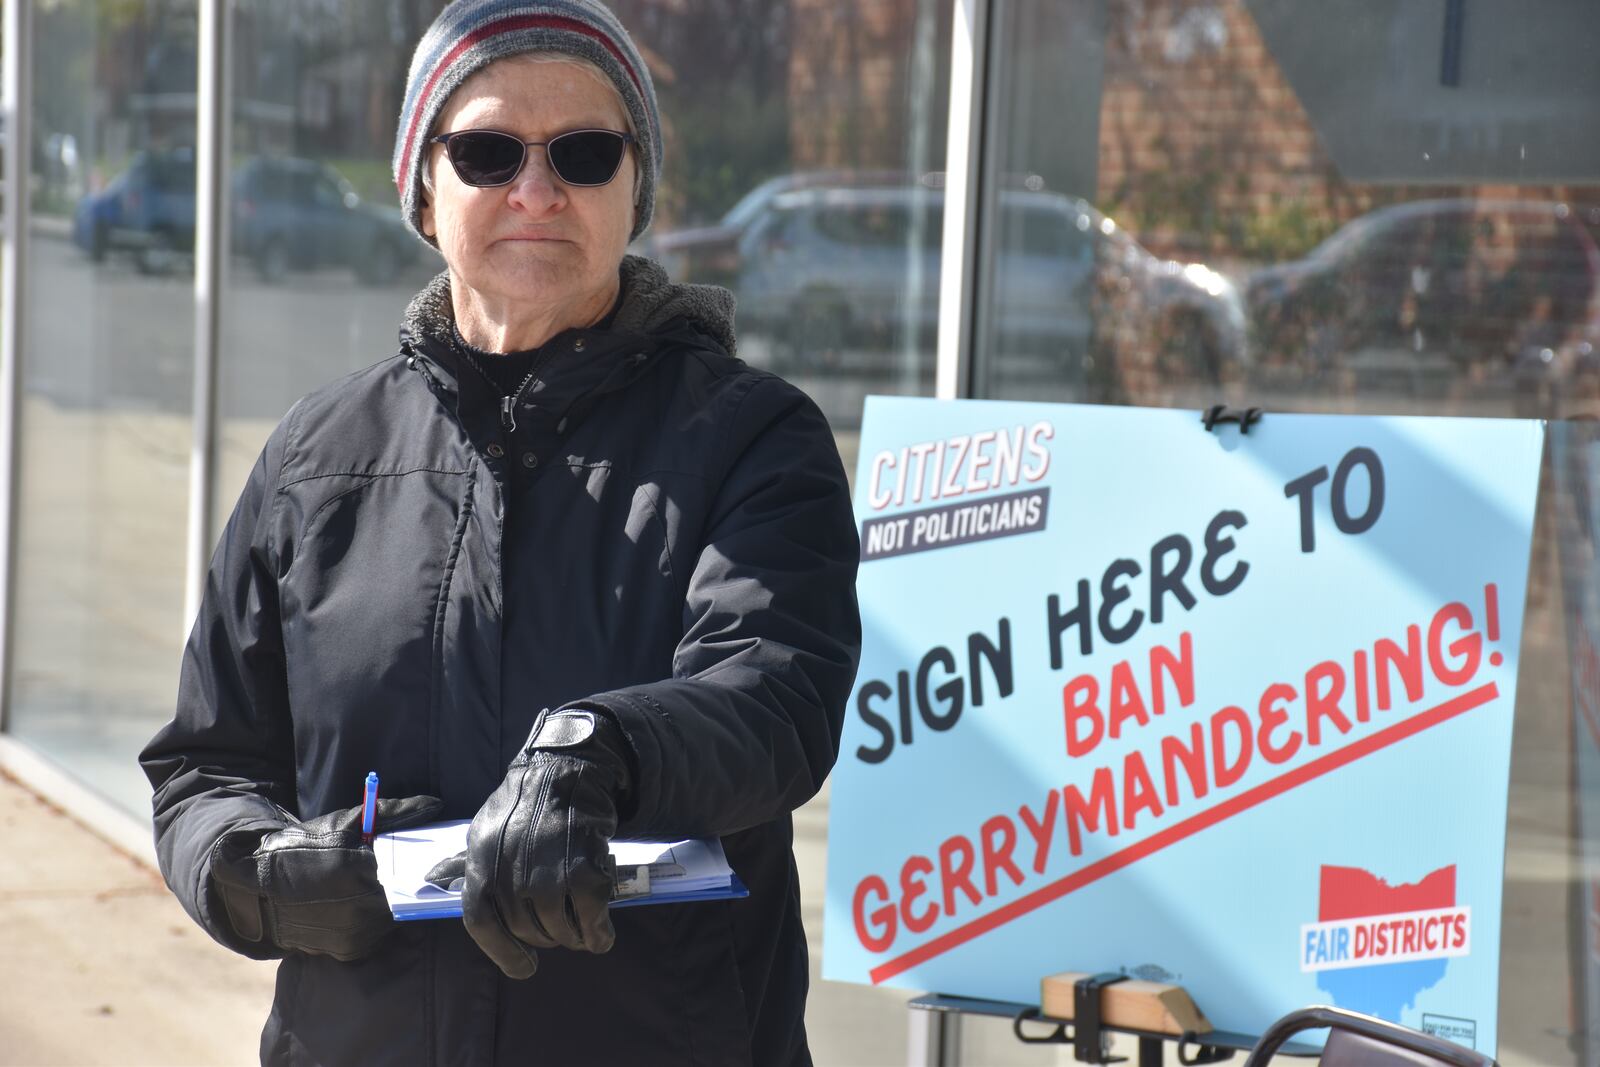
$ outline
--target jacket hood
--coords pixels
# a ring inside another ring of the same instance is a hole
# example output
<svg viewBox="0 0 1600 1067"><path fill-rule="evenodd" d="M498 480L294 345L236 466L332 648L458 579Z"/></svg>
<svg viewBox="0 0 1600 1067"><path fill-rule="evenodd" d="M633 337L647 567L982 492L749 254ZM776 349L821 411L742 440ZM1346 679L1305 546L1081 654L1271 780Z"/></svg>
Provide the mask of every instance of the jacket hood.
<svg viewBox="0 0 1600 1067"><path fill-rule="evenodd" d="M621 263L621 303L611 323L610 331L652 337L687 327L701 333L733 355L737 342L734 329L735 299L730 291L718 286L672 283L657 262L628 254ZM450 339L455 319L447 270L433 278L412 300L403 317L402 339Z"/></svg>

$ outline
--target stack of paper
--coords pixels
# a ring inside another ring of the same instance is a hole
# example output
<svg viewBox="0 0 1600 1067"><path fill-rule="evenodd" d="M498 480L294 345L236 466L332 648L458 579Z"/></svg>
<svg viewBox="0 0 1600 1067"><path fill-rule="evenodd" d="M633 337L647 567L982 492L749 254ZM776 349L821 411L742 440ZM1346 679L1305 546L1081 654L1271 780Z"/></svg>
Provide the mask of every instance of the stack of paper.
<svg viewBox="0 0 1600 1067"><path fill-rule="evenodd" d="M728 864L719 839L711 838L663 842L613 841L609 847L617 868L617 889L612 907L744 897L749 893ZM461 820L377 835L373 845L380 880L396 920L454 917L461 916L460 878L448 889L428 883L425 876L436 863L465 851L469 821Z"/></svg>

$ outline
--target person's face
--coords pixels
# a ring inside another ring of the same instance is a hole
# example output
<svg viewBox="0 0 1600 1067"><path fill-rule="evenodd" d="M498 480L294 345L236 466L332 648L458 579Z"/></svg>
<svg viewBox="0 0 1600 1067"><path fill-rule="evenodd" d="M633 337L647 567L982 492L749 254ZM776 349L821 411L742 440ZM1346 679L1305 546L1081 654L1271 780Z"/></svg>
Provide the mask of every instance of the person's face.
<svg viewBox="0 0 1600 1067"><path fill-rule="evenodd" d="M634 161L631 147L613 181L601 187L569 187L553 174L544 147L529 146L523 169L509 185L479 189L459 181L442 145L430 145L432 192L421 212L423 230L435 239L456 280L483 295L507 301L531 300L543 303L584 298L613 285L633 227ZM625 132L628 128L620 99L613 88L588 68L569 63L510 58L497 61L472 76L451 96L441 114L434 134L488 128L540 143L567 131L594 127Z"/></svg>

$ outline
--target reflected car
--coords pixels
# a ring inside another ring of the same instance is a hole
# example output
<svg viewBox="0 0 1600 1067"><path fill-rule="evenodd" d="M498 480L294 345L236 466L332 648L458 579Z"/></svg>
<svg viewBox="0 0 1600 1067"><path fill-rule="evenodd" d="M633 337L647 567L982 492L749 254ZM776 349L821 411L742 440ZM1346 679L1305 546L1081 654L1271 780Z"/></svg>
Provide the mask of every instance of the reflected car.
<svg viewBox="0 0 1600 1067"><path fill-rule="evenodd" d="M881 171L817 170L785 174L766 180L745 193L715 224L646 235L638 252L661 263L674 280L736 287L741 261L740 245L748 230L767 213L773 200L783 193L816 188L889 187L912 185L912 179L905 172Z"/></svg>
<svg viewBox="0 0 1600 1067"><path fill-rule="evenodd" d="M255 156L242 162L231 178L231 243L234 254L249 259L265 282L280 282L290 271L333 267L350 269L364 283L378 285L392 281L418 256L419 244L404 225L399 210L366 204L333 168L311 159ZM78 246L97 262L113 252L130 252L140 271L165 274L192 253L195 227L195 169L193 151L184 148L162 152L141 152L101 192L81 198L75 214L73 237Z"/></svg>
<svg viewBox="0 0 1600 1067"><path fill-rule="evenodd" d="M802 363L836 355L843 349L884 343L897 332L914 331L920 342L931 342L937 320L944 195L942 189L910 184L877 187L861 185L773 190L762 197L730 246L724 233L711 242L697 233L664 235L658 243L671 268L697 282L716 276L696 273L696 265L714 264L737 294L744 329L771 337L790 360ZM1088 378L1096 359L1114 361L1139 346L1175 345L1190 362L1183 372L1216 381L1245 358L1243 304L1230 280L1202 265L1165 261L1148 252L1110 219L1082 200L1050 192L1001 191L992 289L996 334L1007 349L1046 357L1071 378ZM1139 329L1115 335L1096 323L1137 304ZM907 291L913 265L921 266L922 292L913 298Z"/></svg>
<svg viewBox="0 0 1600 1067"><path fill-rule="evenodd" d="M399 209L366 204L341 175L325 164L308 159L256 156L240 164L233 181L232 243L235 254L250 259L264 281L279 282L289 271L334 267L349 268L366 285L391 283L418 255L420 244L405 226Z"/></svg>
<svg viewBox="0 0 1600 1067"><path fill-rule="evenodd" d="M1594 359L1600 347L1600 247L1578 212L1564 203L1446 199L1412 202L1379 209L1347 223L1303 259L1258 270L1246 282L1246 298L1259 361L1313 374L1374 372L1383 369L1431 373L1443 381L1475 368L1478 376L1561 376Z"/></svg>
<svg viewBox="0 0 1600 1067"><path fill-rule="evenodd" d="M136 266L144 273L163 273L171 269L178 256L192 253L195 227L195 159L191 148L136 152L127 167L98 192L81 197L74 212L73 241L98 263L114 252L132 253Z"/></svg>

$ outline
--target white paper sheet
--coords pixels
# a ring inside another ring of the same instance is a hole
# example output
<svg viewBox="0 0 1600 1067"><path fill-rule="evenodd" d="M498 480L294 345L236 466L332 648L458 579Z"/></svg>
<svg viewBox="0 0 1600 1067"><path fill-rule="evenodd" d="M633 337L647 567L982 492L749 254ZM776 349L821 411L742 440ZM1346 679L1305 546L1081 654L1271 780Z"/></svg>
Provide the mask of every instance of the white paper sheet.
<svg viewBox="0 0 1600 1067"><path fill-rule="evenodd" d="M392 911L397 918L416 917L423 913L460 914L460 879L449 891L427 883L426 874L436 863L465 851L469 821L463 819L377 835L373 845L379 876ZM612 841L610 850L616 864L620 898L665 902L691 894L729 889L737 883L718 839L712 838L662 842Z"/></svg>

